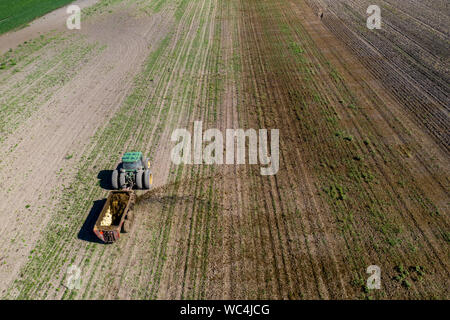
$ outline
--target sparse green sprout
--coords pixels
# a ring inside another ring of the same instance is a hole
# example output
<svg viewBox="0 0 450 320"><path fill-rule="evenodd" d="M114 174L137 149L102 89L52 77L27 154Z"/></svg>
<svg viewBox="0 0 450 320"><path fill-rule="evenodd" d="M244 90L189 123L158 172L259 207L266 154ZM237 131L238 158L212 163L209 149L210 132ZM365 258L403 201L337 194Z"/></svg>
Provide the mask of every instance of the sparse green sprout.
<svg viewBox="0 0 450 320"><path fill-rule="evenodd" d="M344 140L348 141L352 141L353 140L353 136L349 135L345 135L347 136L344 136Z"/></svg>
<svg viewBox="0 0 450 320"><path fill-rule="evenodd" d="M299 44L295 42L291 42L290 46L289 46L294 53L299 54L305 53L304 52L304 51L300 46Z"/></svg>
<svg viewBox="0 0 450 320"><path fill-rule="evenodd" d="M414 268L417 273L420 276L418 277L423 277L425 274L425 268L421 266L415 266L415 268Z"/></svg>
<svg viewBox="0 0 450 320"><path fill-rule="evenodd" d="M333 199L338 200L344 200L346 199L346 195L344 190L342 186L337 185L333 185L328 188L330 189L325 190L328 195Z"/></svg>
<svg viewBox="0 0 450 320"><path fill-rule="evenodd" d="M444 240L448 243L450 242L450 232L444 232L443 235Z"/></svg>
<svg viewBox="0 0 450 320"><path fill-rule="evenodd" d="M370 172L363 172L362 171L361 176L366 183L368 183L372 181L373 181L374 177Z"/></svg>
<svg viewBox="0 0 450 320"><path fill-rule="evenodd" d="M409 289L411 286L410 282L409 281L405 279L406 280L403 280L402 284L407 288Z"/></svg>
<svg viewBox="0 0 450 320"><path fill-rule="evenodd" d="M440 213L438 209L435 209L437 210L433 211L431 215L434 216L440 216Z"/></svg>

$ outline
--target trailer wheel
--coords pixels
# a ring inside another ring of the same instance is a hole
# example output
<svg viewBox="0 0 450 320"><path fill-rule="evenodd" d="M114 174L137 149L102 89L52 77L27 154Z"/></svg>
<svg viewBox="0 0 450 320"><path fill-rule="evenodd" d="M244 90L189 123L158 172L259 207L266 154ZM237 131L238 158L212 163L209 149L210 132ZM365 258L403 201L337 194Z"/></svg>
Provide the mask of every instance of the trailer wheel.
<svg viewBox="0 0 450 320"><path fill-rule="evenodd" d="M143 189L143 171L137 171L136 174L136 185L138 189Z"/></svg>
<svg viewBox="0 0 450 320"><path fill-rule="evenodd" d="M125 220L122 226L122 231L123 233L127 233L130 232L131 228L131 224L130 220Z"/></svg>
<svg viewBox="0 0 450 320"><path fill-rule="evenodd" d="M120 173L119 180L119 184L120 188L125 188L126 186L126 181L125 172L121 172L123 173Z"/></svg>
<svg viewBox="0 0 450 320"><path fill-rule="evenodd" d="M146 170L144 173L144 188L146 189L150 189L152 185L152 174L150 170Z"/></svg>
<svg viewBox="0 0 450 320"><path fill-rule="evenodd" d="M111 178L111 184L113 189L118 189L119 187L119 174L118 170L114 170L112 173Z"/></svg>
<svg viewBox="0 0 450 320"><path fill-rule="evenodd" d="M134 217L134 212L131 210L130 210L127 215L126 217L126 221L127 220L133 221Z"/></svg>

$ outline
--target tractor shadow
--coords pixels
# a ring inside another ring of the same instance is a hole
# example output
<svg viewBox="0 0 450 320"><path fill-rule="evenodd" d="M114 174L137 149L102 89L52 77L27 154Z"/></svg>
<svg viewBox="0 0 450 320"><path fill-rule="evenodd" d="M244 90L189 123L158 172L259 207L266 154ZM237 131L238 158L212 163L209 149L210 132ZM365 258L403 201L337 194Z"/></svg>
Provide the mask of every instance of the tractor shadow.
<svg viewBox="0 0 450 320"><path fill-rule="evenodd" d="M98 173L97 177L99 180L99 184L102 189L109 190L113 190L111 183L111 177L113 170L102 170Z"/></svg>
<svg viewBox="0 0 450 320"><path fill-rule="evenodd" d="M88 215L88 216L80 230L78 234L78 239L85 241L102 244L105 244L94 234L93 230L97 219L107 199L103 199L94 201L93 205Z"/></svg>

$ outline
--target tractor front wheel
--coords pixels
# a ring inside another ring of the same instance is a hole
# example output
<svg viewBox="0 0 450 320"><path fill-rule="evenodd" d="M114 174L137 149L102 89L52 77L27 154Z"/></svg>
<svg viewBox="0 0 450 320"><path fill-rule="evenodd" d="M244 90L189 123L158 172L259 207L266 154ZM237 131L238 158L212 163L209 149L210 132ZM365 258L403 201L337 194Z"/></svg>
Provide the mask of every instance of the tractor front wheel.
<svg viewBox="0 0 450 320"><path fill-rule="evenodd" d="M148 158L142 158L141 160L143 164L144 168L144 170L146 170L150 169L150 159Z"/></svg>
<svg viewBox="0 0 450 320"><path fill-rule="evenodd" d="M113 189L118 189L119 187L119 174L118 170L114 170L112 173L111 180L111 184Z"/></svg>
<svg viewBox="0 0 450 320"><path fill-rule="evenodd" d="M152 174L150 170L145 170L144 175L144 188L146 189L150 189L152 185Z"/></svg>

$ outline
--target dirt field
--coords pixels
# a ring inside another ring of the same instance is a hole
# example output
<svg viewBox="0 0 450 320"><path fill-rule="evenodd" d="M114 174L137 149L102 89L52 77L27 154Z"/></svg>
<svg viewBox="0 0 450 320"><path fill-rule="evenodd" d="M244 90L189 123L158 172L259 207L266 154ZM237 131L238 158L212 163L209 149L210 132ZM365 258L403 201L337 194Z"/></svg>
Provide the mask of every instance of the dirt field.
<svg viewBox="0 0 450 320"><path fill-rule="evenodd" d="M449 203L448 52L448 28L440 0L420 4L416 1L382 1L386 10L385 30L368 32L365 28L366 1L341 1L289 0L101 0L84 8L81 31L66 31L64 16L44 17L24 29L0 37L1 62L6 60L6 68L0 71L0 153L0 177L3 183L0 206L0 298L11 299L449 299ZM280 169L275 176L261 176L259 165L175 165L170 161L171 135L176 128L193 129L193 122L201 120L207 128L280 129ZM126 150L141 150L151 158L154 189L147 193L140 191L132 231L112 245L103 245L91 232L108 191L107 180ZM381 266L382 290L367 290L367 266ZM68 267L74 264L81 269L81 289L67 289ZM317 11L323 9L324 17L320 20ZM410 11L403 2L412 2Z"/></svg>

